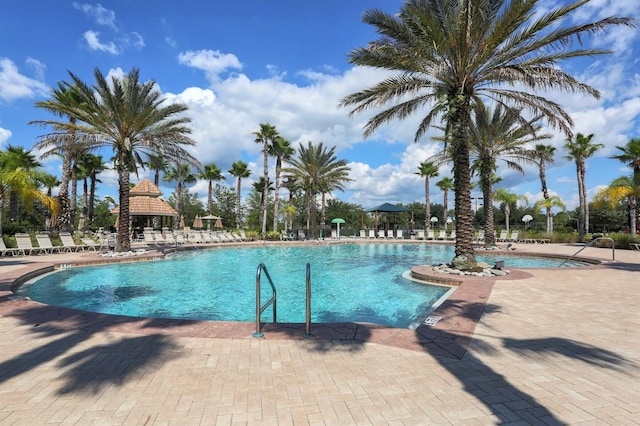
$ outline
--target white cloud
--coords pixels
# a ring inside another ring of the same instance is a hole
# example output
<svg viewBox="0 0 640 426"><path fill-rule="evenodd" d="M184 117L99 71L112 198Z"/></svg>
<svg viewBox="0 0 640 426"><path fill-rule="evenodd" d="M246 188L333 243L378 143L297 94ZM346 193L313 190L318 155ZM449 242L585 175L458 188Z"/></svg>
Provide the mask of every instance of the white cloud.
<svg viewBox="0 0 640 426"><path fill-rule="evenodd" d="M81 11L93 19L97 24L108 27L116 31L118 30L115 20L116 18L115 12L111 10L105 8L99 3L95 5L87 4L86 3L82 4L74 2L73 4L74 8Z"/></svg>
<svg viewBox="0 0 640 426"><path fill-rule="evenodd" d="M0 127L0 147L2 147L5 142L12 136L12 132L9 130Z"/></svg>
<svg viewBox="0 0 640 426"><path fill-rule="evenodd" d="M216 50L200 50L198 51L187 51L178 55L178 59L179 63L198 69L203 70L211 81L217 81L220 74L230 69L242 69L242 65L236 56L232 54L224 54Z"/></svg>
<svg viewBox="0 0 640 426"><path fill-rule="evenodd" d="M87 44L90 50L106 52L117 56L120 52L117 46L112 42L104 43L100 42L99 37L100 33L90 30L89 30L84 33L83 37Z"/></svg>
<svg viewBox="0 0 640 426"><path fill-rule="evenodd" d="M38 80L26 76L20 73L14 62L7 58L0 58L0 101L6 101L10 102L22 98L32 98L39 95L43 95L49 93L49 87L44 83ZM33 64L32 60L27 62Z"/></svg>

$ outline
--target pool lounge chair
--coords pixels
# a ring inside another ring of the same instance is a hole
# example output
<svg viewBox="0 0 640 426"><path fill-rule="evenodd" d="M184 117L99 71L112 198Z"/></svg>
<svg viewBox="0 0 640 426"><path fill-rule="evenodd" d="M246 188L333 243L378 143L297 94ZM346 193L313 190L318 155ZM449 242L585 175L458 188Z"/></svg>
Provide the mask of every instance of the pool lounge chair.
<svg viewBox="0 0 640 426"><path fill-rule="evenodd" d="M29 235L25 233L19 233L15 235L16 241L19 249L22 254L26 255L39 254L45 251L39 247L34 247L32 243Z"/></svg>
<svg viewBox="0 0 640 426"><path fill-rule="evenodd" d="M424 230L419 230L417 231L416 232L416 239L423 240L425 240L425 237Z"/></svg>
<svg viewBox="0 0 640 426"><path fill-rule="evenodd" d="M74 240L70 232L62 232L61 231L59 235L62 243L62 245L59 249L60 252L66 251L67 252L77 252L84 249L85 247L81 245L77 245Z"/></svg>
<svg viewBox="0 0 640 426"><path fill-rule="evenodd" d="M293 237L286 231L285 230L281 230L281 240L284 241L292 241L293 239Z"/></svg>
<svg viewBox="0 0 640 426"><path fill-rule="evenodd" d="M370 239L374 239L376 238L375 234L375 230L373 229L369 229L368 234L368 238Z"/></svg>
<svg viewBox="0 0 640 426"><path fill-rule="evenodd" d="M506 231L501 231L499 236L497 239L498 242L506 242L508 239L508 232Z"/></svg>
<svg viewBox="0 0 640 426"><path fill-rule="evenodd" d="M12 255L18 255L20 251L18 248L7 248L1 236L0 237L0 257L3 257L8 254Z"/></svg>
<svg viewBox="0 0 640 426"><path fill-rule="evenodd" d="M400 229L396 231L396 239L405 239L404 234L404 230Z"/></svg>
<svg viewBox="0 0 640 426"><path fill-rule="evenodd" d="M45 234L37 234L36 237L37 242L40 249L44 254L51 254L54 252L59 252L59 248L53 245L49 235Z"/></svg>
<svg viewBox="0 0 640 426"><path fill-rule="evenodd" d="M485 238L485 231L483 230L479 230L476 236L476 241L479 242L484 242Z"/></svg>
<svg viewBox="0 0 640 426"><path fill-rule="evenodd" d="M96 251L100 248L100 244L96 243L93 239L87 238L81 238L81 240L86 247L90 250Z"/></svg>
<svg viewBox="0 0 640 426"><path fill-rule="evenodd" d="M447 240L454 241L456 240L456 229L452 230L450 234L447 239Z"/></svg>
<svg viewBox="0 0 640 426"><path fill-rule="evenodd" d="M440 230L437 239L440 240L445 240L447 238L446 231L444 230Z"/></svg>
<svg viewBox="0 0 640 426"><path fill-rule="evenodd" d="M430 230L427 231L427 235L426 239L429 240L435 240L435 231L430 229Z"/></svg>
<svg viewBox="0 0 640 426"><path fill-rule="evenodd" d="M631 249L634 250L640 251L640 244L638 243L631 243L629 244Z"/></svg>
<svg viewBox="0 0 640 426"><path fill-rule="evenodd" d="M512 230L511 235L506 241L515 243L519 242L519 238L518 240L519 235L519 231L513 231Z"/></svg>
<svg viewBox="0 0 640 426"><path fill-rule="evenodd" d="M365 239L367 238L366 231L364 230L360 230L359 233L359 238L361 239Z"/></svg>

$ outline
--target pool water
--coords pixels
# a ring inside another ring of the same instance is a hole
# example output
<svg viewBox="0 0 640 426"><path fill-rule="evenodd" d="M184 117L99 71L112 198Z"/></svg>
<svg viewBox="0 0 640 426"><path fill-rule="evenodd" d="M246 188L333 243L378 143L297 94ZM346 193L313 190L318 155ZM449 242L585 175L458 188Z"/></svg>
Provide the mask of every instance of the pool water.
<svg viewBox="0 0 640 426"><path fill-rule="evenodd" d="M20 293L42 303L88 311L138 317L238 321L255 321L255 281L257 266L264 262L277 290L278 322L305 322L306 264L311 263L312 322L368 322L397 327L407 327L424 316L450 288L419 283L403 278L402 274L415 265L445 263L454 256L453 246L420 244L343 244L336 245L281 247L247 247L208 249L177 253L164 260L64 269L38 279L20 289ZM561 261L515 257L507 259L507 266L556 267ZM263 302L271 298L271 289L263 272L261 297ZM272 321L271 307L262 314L263 321ZM478 256L478 260L493 264L496 259L488 256Z"/></svg>

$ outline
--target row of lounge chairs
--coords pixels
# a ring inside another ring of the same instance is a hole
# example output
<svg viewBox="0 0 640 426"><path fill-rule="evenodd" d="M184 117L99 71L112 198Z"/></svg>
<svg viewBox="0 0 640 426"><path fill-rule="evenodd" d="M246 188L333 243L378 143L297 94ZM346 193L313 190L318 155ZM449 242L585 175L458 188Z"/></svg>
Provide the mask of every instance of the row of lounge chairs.
<svg viewBox="0 0 640 426"><path fill-rule="evenodd" d="M225 231L214 231L216 232L191 230L190 232L179 231L169 232L163 232L155 230L144 230L143 235L144 242L149 245L164 245L168 244L172 245L197 244L209 244L231 242L242 242L248 240L243 230L238 233Z"/></svg>
<svg viewBox="0 0 640 426"><path fill-rule="evenodd" d="M18 256L58 253L69 252L76 252L84 250L91 250L95 251L104 248L108 248L106 241L97 242L91 239L85 238L82 239L82 244L76 244L71 234L67 232L60 232L60 238L63 245L53 245L52 241L49 235L45 233L40 233L36 235L36 241L37 245L34 245L29 234L23 233L15 234L17 248L7 248L1 237L0 240L0 258L7 255Z"/></svg>
<svg viewBox="0 0 640 426"><path fill-rule="evenodd" d="M383 239L388 240L392 239L399 240L412 238L412 236L405 230L400 229L395 231L395 236L393 230L381 230L377 232L373 229L367 230L359 230L359 239L374 239L378 240ZM456 239L456 233L454 229L449 234L444 230L439 231L437 235L436 235L434 230L427 230L425 235L425 230L417 230L413 238L423 240L446 240L451 241ZM331 239L337 239L337 230L331 230ZM355 238L343 235L342 235L341 238Z"/></svg>

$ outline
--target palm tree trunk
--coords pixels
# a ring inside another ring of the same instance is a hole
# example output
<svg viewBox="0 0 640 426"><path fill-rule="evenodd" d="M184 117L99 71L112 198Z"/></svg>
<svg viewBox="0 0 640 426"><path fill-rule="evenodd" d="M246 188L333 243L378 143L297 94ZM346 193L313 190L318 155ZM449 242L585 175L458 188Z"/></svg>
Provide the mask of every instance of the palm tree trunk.
<svg viewBox="0 0 640 426"><path fill-rule="evenodd" d="M89 223L93 222L94 212L94 205L96 186L96 176L94 173L91 177L90 189L89 194L89 200L88 213Z"/></svg>
<svg viewBox="0 0 640 426"><path fill-rule="evenodd" d="M77 165L73 164L71 168L71 186L70 209L70 221L71 226L75 227L75 220L77 209Z"/></svg>
<svg viewBox="0 0 640 426"><path fill-rule="evenodd" d="M119 225L117 231L116 252L128 252L130 249L129 220L130 216L129 205L129 170L126 164L122 164L123 162L118 163L119 187L119 198L120 202L119 209Z"/></svg>
<svg viewBox="0 0 640 426"><path fill-rule="evenodd" d="M425 178L425 216L426 214L425 221L425 229L430 229L430 199L429 182L428 178Z"/></svg>
<svg viewBox="0 0 640 426"><path fill-rule="evenodd" d="M468 265L476 263L473 251L473 220L470 193L470 150L468 141L469 117L469 97L454 93L451 102L452 115L450 121L450 125L452 140L452 151L454 155L454 163L453 167L455 200L456 232L455 255L459 258L464 257L463 262Z"/></svg>
<svg viewBox="0 0 640 426"><path fill-rule="evenodd" d="M483 191L484 206L485 230L485 247L492 247L496 246L495 234L495 230L493 208L493 188L491 183L488 188Z"/></svg>
<svg viewBox="0 0 640 426"><path fill-rule="evenodd" d="M242 178L238 177L237 182L237 187L236 208L236 226L239 227L241 226L241 179Z"/></svg>
<svg viewBox="0 0 640 426"><path fill-rule="evenodd" d="M209 180L208 187L208 214L212 214L212 197L213 195L212 182L213 181Z"/></svg>
<svg viewBox="0 0 640 426"><path fill-rule="evenodd" d="M263 152L264 151L263 159L264 173L263 171L264 181L264 185L262 198L261 209L262 233L263 240L266 236L267 224L267 220L266 207L268 196L269 179L268 178L268 141L265 137L264 142Z"/></svg>
<svg viewBox="0 0 640 426"><path fill-rule="evenodd" d="M279 220L279 197L280 183L281 163L281 159L277 158L276 164L275 175L275 183L274 206L273 230L276 231L278 230Z"/></svg>
<svg viewBox="0 0 640 426"><path fill-rule="evenodd" d="M579 220L578 225L579 241L583 241L586 233L586 211L585 207L586 201L586 195L584 177L584 162L579 160L577 162L577 172L579 203Z"/></svg>

